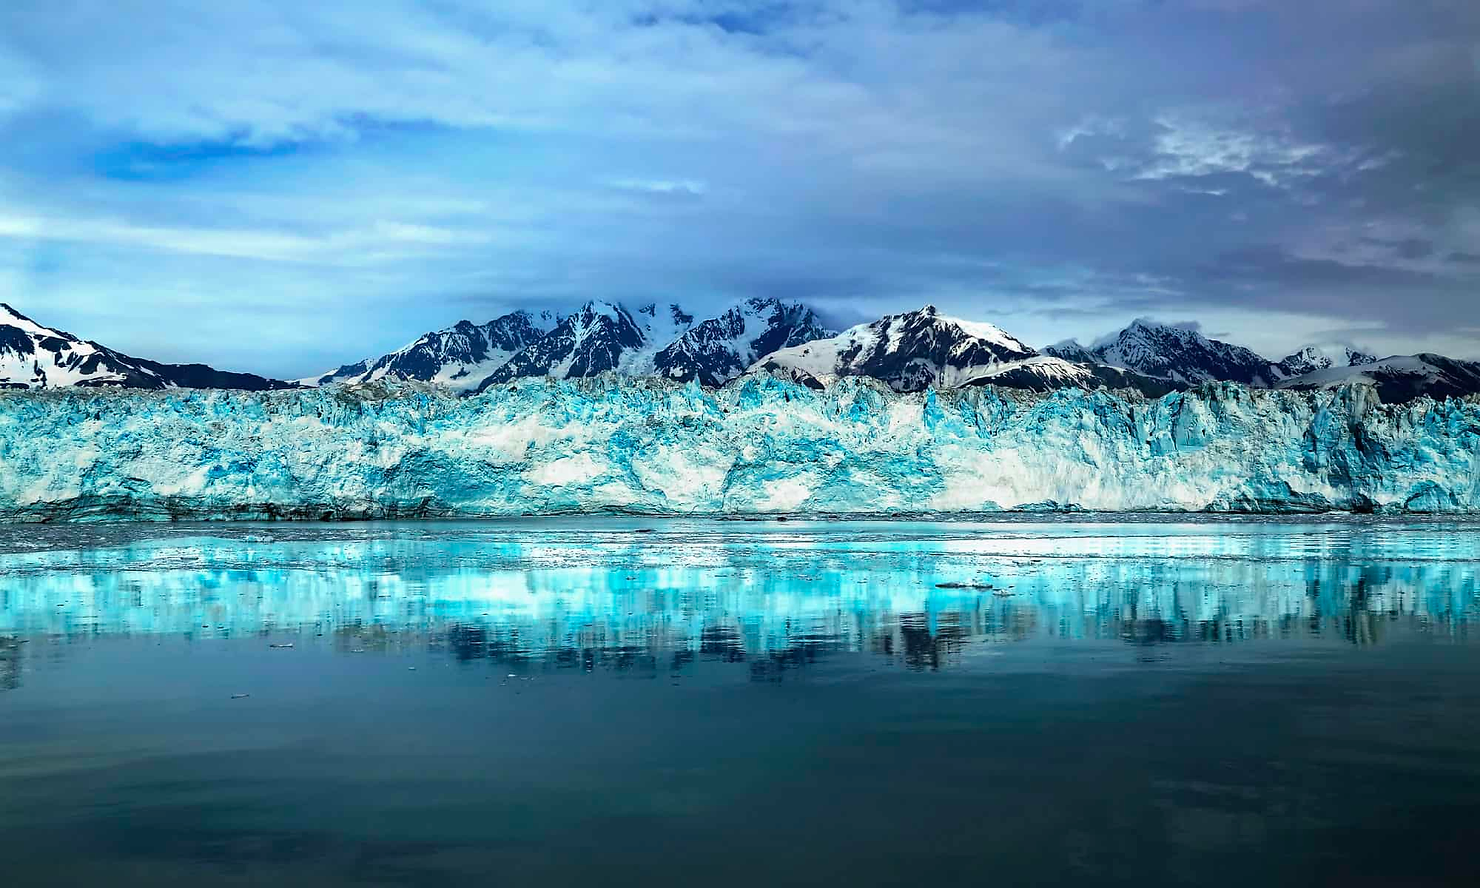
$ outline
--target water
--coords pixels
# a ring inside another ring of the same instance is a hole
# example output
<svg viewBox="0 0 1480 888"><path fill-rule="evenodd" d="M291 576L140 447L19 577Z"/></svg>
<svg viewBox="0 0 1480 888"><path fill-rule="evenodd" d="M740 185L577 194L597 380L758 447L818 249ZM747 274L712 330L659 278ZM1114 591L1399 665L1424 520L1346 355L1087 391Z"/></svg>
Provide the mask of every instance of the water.
<svg viewBox="0 0 1480 888"><path fill-rule="evenodd" d="M1480 649L1470 636L1480 611L1480 525L1455 522L1033 519L981 523L745 522L602 520L438 524L11 527L0 533L0 869L8 884L277 885L852 884L1473 884L1475 823L1480 822Z"/></svg>

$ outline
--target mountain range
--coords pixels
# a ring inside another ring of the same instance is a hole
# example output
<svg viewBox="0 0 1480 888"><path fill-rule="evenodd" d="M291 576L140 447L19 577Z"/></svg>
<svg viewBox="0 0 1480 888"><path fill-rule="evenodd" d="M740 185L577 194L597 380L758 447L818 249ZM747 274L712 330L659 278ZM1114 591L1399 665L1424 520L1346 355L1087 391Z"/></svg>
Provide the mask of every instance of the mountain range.
<svg viewBox="0 0 1480 888"><path fill-rule="evenodd" d="M401 349L296 381L281 381L194 364L167 364L133 357L39 324L0 302L0 388L111 386L138 388L222 388L257 390L361 384L383 379L420 381L472 394L525 377L580 378L609 372L630 376L654 376L716 388L746 373L774 373L819 390L849 375L877 379L898 393L987 385L1038 391L1060 389L1133 389L1151 398L1211 381L1230 381L1256 388L1310 389L1357 385L1372 387L1385 402L1405 402L1424 395L1439 398L1480 393L1480 363L1427 354L1381 358L1346 347L1308 347L1273 362L1246 348L1203 336L1198 330L1141 319L1087 346L1071 339L1037 350L993 324L946 316L932 306L891 315L835 333L805 304L750 298L711 318L700 319L675 304L648 303L633 309L615 302L590 301L567 315L516 311L479 325L467 320L423 335Z"/></svg>

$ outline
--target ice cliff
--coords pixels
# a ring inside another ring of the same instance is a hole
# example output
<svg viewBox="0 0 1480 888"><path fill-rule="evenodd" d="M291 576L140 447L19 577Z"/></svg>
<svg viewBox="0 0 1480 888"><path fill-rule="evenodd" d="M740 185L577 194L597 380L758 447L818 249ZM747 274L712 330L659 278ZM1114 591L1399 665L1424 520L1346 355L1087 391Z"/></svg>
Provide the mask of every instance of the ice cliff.
<svg viewBox="0 0 1480 888"><path fill-rule="evenodd" d="M1072 389L1040 394L987 387L899 396L871 379L847 378L820 392L773 376L748 376L718 391L649 379L517 380L468 399L412 383L282 392L65 390L0 393L0 518L15 520L106 518L302 518L468 517L596 511L729 514L963 513L1007 509L1456 512L1480 512L1480 398L1383 405L1366 386L1327 391L1253 391L1232 383L1212 383L1154 400Z"/></svg>

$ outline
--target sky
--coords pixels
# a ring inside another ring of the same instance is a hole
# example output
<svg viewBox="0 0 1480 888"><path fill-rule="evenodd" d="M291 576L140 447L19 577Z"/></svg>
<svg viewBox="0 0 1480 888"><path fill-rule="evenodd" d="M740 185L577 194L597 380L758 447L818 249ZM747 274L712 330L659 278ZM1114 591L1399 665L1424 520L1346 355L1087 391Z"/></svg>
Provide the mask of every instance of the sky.
<svg viewBox="0 0 1480 888"><path fill-rule="evenodd" d="M423 332L520 308L570 308L587 299L677 302L702 317L754 295L804 300L839 327L931 303L952 314L995 323L1035 346L1074 336L1089 341L1140 316L1185 323L1277 358L1307 343L1354 345L1383 354L1429 351L1480 359L1480 4L1470 0L755 0L222 0L10 0L0 4L0 298L39 321L139 356L294 378L401 346Z"/></svg>

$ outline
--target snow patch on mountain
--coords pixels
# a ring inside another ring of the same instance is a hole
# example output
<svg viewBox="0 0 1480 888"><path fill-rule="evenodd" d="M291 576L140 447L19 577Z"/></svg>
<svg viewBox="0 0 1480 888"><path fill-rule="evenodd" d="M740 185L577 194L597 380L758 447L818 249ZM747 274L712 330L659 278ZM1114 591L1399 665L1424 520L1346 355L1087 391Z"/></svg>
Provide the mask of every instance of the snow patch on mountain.
<svg viewBox="0 0 1480 888"><path fill-rule="evenodd" d="M624 352L616 370L620 373L636 376L655 375L655 357L664 346L674 341L693 327L695 319L693 315L686 312L676 304L661 305L656 303L649 303L638 308L634 314L642 334L642 346Z"/></svg>

